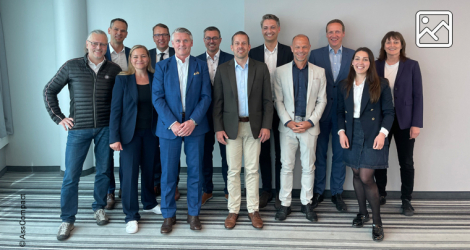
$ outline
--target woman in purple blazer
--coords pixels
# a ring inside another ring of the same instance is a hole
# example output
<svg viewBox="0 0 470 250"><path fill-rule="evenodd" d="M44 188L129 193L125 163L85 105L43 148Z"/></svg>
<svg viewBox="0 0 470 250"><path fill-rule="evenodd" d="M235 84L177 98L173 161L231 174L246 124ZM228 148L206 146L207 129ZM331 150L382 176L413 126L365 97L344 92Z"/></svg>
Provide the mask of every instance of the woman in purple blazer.
<svg viewBox="0 0 470 250"><path fill-rule="evenodd" d="M380 56L376 62L377 73L381 77L388 78L392 92L395 110L395 119L391 130L388 136L390 141L394 136L396 145L400 169L401 183L402 213L407 216L412 216L414 213L414 209L411 204L411 195L413 191L415 169L414 171L413 153L415 140L418 136L423 125L423 102L422 81L421 74L418 62L407 58L405 52L406 44L402 35L398 32L394 31L389 31L383 38L381 42ZM379 190L381 206L386 203L386 193L385 189L387 182L387 169L375 171L375 177Z"/></svg>

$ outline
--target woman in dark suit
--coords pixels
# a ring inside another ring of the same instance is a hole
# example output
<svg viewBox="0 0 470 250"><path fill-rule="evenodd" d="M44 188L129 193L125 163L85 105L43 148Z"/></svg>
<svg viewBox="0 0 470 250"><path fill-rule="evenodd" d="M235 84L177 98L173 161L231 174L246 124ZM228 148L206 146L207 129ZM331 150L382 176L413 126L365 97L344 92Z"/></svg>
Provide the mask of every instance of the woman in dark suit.
<svg viewBox="0 0 470 250"><path fill-rule="evenodd" d="M138 199L138 188L139 164L141 168L141 200L145 211L161 214L160 206L156 200L153 187L154 179L154 164L160 160L158 156L158 140L155 134L157 115L151 101L151 83L154 71L150 64L149 51L143 45L136 45L131 49L129 58L128 71L120 73L116 78L112 99L110 121L110 147L116 151L120 151L120 158L123 177L122 182L122 200L123 210L125 214L126 228L126 233L135 233L139 230L137 222L140 218Z"/></svg>
<svg viewBox="0 0 470 250"><path fill-rule="evenodd" d="M390 141L394 135L400 168L401 184L402 213L407 216L412 216L414 213L414 209L411 204L412 192L413 193L415 169L414 171L413 153L415 140L418 136L423 125L423 104L422 81L421 74L418 62L407 58L405 52L406 44L404 38L399 32L391 31L384 36L381 42L380 56L375 62L378 75L388 79L391 86L395 109L395 119L388 137ZM387 169L376 171L375 176L379 190L381 206L386 203L386 199Z"/></svg>
<svg viewBox="0 0 470 250"><path fill-rule="evenodd" d="M338 93L338 101L337 112L340 142L343 149L343 160L346 166L352 167L353 175L353 183L359 206L359 213L352 223L354 227L362 227L364 223L369 220L369 216L366 205L366 198L371 206L373 215L373 223L372 238L376 241L383 241L384 235L380 213L380 209L378 189L374 179L374 170L388 168L388 151L389 144L387 136L392 126L394 114L391 92L388 81L378 76L373 61L373 53L367 48L358 48L354 54L350 71L347 78L342 81Z"/></svg>

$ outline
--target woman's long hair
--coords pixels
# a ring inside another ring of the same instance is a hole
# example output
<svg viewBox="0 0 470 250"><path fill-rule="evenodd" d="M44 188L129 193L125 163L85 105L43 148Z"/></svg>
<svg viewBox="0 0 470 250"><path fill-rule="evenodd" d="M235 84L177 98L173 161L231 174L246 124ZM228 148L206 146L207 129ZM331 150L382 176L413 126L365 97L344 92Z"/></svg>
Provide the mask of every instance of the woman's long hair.
<svg viewBox="0 0 470 250"><path fill-rule="evenodd" d="M356 50L353 57L351 62L351 66L356 54L360 51L366 52L368 54L370 65L366 73L366 77L365 81L369 84L369 91L371 103L374 103L378 101L380 97L381 91L380 83L380 79L376 71L376 68L372 51L366 47L361 47ZM349 73L346 79L346 84L344 87L346 90L346 94L345 99L348 97L350 92L353 87L356 75L355 68L351 67Z"/></svg>
<svg viewBox="0 0 470 250"><path fill-rule="evenodd" d="M401 33L400 33L396 31L390 31L384 36L381 42L380 54L379 55L378 60L383 61L385 61L387 58L387 54L385 50L385 45L386 41L391 39L392 38L400 41L402 47L400 51L400 60L402 61L406 61L407 59L405 51L406 47L406 43Z"/></svg>
<svg viewBox="0 0 470 250"><path fill-rule="evenodd" d="M151 65L151 60L149 52L145 46L141 45L134 45L130 51L128 61L128 69L129 70L120 72L119 75L130 75L135 74L136 71L134 67L131 62L132 55L135 50L141 48L145 49L146 53L148 57L149 61L147 68L147 71L154 73L154 70Z"/></svg>

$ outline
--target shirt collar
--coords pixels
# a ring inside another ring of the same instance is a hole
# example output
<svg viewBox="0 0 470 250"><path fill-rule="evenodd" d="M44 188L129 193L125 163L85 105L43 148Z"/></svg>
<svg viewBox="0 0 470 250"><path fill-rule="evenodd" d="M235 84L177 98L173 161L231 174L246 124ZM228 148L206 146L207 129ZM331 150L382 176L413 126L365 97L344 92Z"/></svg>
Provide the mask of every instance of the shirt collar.
<svg viewBox="0 0 470 250"><path fill-rule="evenodd" d="M89 65L92 65L96 67L100 66L106 61L106 57L103 57L103 59L100 63L96 64L95 64L90 60L88 56L87 57L87 58Z"/></svg>
<svg viewBox="0 0 470 250"><path fill-rule="evenodd" d="M109 44L110 54L113 54L111 53L116 52L116 54L117 54L121 53L125 51L125 47L123 44L123 49L119 53L115 51L110 42Z"/></svg>
<svg viewBox="0 0 470 250"><path fill-rule="evenodd" d="M353 86L355 88L363 87L365 82L366 78L365 78L360 85L356 85L356 81L354 79Z"/></svg>
<svg viewBox="0 0 470 250"><path fill-rule="evenodd" d="M161 51L157 48L156 47L157 55L158 55L162 53L167 54L169 54L169 47L166 47L168 48L164 51L163 52Z"/></svg>
<svg viewBox="0 0 470 250"><path fill-rule="evenodd" d="M277 52L278 46L279 43L277 43L273 51L272 52L270 51L269 50L266 46L264 43L264 51L266 52L273 53Z"/></svg>
<svg viewBox="0 0 470 250"><path fill-rule="evenodd" d="M292 61L293 67L294 68L295 68L299 70L302 70L307 68L309 63L307 62L302 69L299 69L296 64L294 60Z"/></svg>
<svg viewBox="0 0 470 250"><path fill-rule="evenodd" d="M334 54L334 52L333 47L332 49L330 45L328 45L328 51L331 53L332 50ZM338 50L338 53L342 53L342 47L343 49L342 44Z"/></svg>
<svg viewBox="0 0 470 250"><path fill-rule="evenodd" d="M249 59L249 57L247 60L245 64L245 68L242 68L241 65L240 66L234 57L235 65L236 68L239 67L242 69L246 69L248 67Z"/></svg>
<svg viewBox="0 0 470 250"><path fill-rule="evenodd" d="M214 60L217 60L219 58L220 54L220 48L216 54L215 53ZM210 59L208 58L212 59L210 56L207 52L206 50L206 59Z"/></svg>
<svg viewBox="0 0 470 250"><path fill-rule="evenodd" d="M183 63L182 60L181 60L177 57L175 56L176 59L178 64L187 64L189 63L189 59L190 55L187 55L189 56L185 58L185 62Z"/></svg>

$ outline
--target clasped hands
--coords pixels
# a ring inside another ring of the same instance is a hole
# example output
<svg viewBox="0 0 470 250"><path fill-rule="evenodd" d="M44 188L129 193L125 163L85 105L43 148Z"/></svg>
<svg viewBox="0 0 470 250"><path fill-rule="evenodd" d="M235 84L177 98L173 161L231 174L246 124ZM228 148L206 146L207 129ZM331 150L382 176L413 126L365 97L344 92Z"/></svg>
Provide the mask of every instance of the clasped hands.
<svg viewBox="0 0 470 250"><path fill-rule="evenodd" d="M286 125L295 133L303 133L308 130L308 129L312 127L311 123L307 121L297 122L291 121Z"/></svg>
<svg viewBox="0 0 470 250"><path fill-rule="evenodd" d="M177 136L183 137L188 136L190 136L193 131L195 128L195 122L192 120L188 120L182 123L176 122L171 126L171 128L172 132Z"/></svg>

